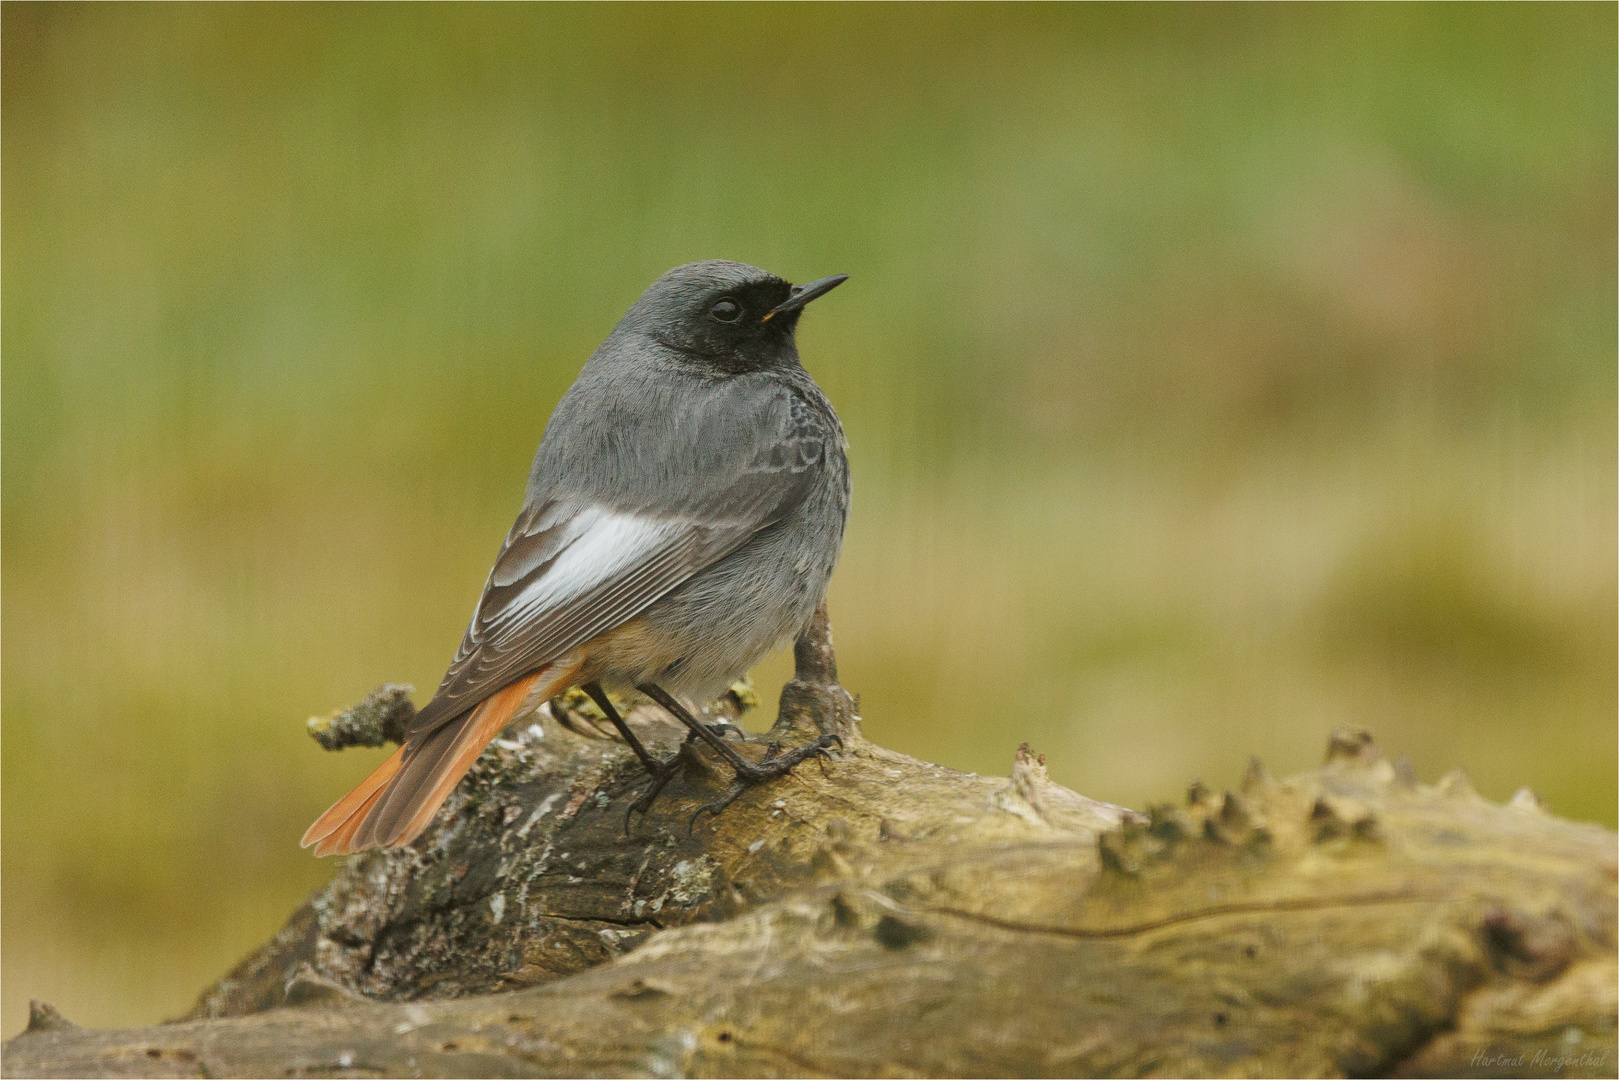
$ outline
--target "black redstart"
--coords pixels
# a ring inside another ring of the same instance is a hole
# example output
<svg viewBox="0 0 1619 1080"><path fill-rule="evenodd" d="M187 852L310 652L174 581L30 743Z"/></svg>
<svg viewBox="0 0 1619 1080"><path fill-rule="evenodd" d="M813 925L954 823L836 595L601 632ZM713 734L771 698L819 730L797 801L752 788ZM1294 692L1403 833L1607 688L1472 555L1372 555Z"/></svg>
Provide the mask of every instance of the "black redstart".
<svg viewBox="0 0 1619 1080"><path fill-rule="evenodd" d="M809 756L825 753L830 737L755 764L694 717L691 709L714 699L772 649L796 636L822 600L839 553L851 495L843 432L833 408L799 361L793 333L803 306L847 280L842 274L795 286L755 266L709 260L671 269L650 286L594 353L550 417L531 469L523 506L499 553L464 639L432 700L415 716L400 749L310 826L301 843L321 855L403 845L417 837L488 743L522 710L579 685L598 703L654 779L635 807L644 811L675 767L649 755L613 707L602 687L635 688L657 701L726 759L738 775L724 805L748 784L780 775Z"/></svg>

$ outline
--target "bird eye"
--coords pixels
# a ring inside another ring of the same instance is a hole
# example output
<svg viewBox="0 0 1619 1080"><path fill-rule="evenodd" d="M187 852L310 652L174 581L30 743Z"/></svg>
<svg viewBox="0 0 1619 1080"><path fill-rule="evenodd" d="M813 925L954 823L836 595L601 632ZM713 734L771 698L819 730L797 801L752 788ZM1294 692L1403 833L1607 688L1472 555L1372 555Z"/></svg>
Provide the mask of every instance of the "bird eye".
<svg viewBox="0 0 1619 1080"><path fill-rule="evenodd" d="M709 312L712 317L722 322L735 322L742 313L741 306L727 297L716 302Z"/></svg>

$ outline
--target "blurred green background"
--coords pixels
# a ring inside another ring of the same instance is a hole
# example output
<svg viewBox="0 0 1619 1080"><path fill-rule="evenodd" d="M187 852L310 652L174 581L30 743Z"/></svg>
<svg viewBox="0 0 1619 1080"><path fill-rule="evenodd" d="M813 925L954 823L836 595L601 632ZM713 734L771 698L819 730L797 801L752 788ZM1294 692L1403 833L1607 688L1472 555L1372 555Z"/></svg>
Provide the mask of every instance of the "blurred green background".
<svg viewBox="0 0 1619 1080"><path fill-rule="evenodd" d="M545 417L590 351L657 273L693 258L741 258L799 281L841 271L854 279L804 320L801 351L848 426L856 503L831 601L843 672L877 741L960 769L1006 773L1019 740L1048 753L1056 778L1092 796L1134 804L1175 797L1192 776L1229 785L1255 752L1277 773L1313 767L1333 726L1363 725L1428 780L1459 764L1492 799L1531 784L1562 815L1616 821L1616 10L1614 6L1048 7L38 6L7 2L3 15L3 1029L17 1032L35 995L83 1025L127 1025L175 1015L333 871L296 847L302 828L381 755L320 753L302 720L356 700L384 679L436 686L511 518ZM756 674L768 701L789 667L778 659Z"/></svg>

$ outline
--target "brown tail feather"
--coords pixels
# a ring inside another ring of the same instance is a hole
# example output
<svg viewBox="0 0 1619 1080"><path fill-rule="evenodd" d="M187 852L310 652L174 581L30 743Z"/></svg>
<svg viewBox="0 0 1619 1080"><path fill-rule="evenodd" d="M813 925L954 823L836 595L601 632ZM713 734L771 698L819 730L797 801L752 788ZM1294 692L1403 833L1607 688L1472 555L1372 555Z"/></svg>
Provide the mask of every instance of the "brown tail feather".
<svg viewBox="0 0 1619 1080"><path fill-rule="evenodd" d="M490 741L508 724L520 706L537 692L547 699L569 686L579 664L552 665L502 689L465 714L417 740L411 741L314 824L304 838L304 847L317 842L316 855L356 853L375 846L396 847L413 841L430 823L438 809Z"/></svg>

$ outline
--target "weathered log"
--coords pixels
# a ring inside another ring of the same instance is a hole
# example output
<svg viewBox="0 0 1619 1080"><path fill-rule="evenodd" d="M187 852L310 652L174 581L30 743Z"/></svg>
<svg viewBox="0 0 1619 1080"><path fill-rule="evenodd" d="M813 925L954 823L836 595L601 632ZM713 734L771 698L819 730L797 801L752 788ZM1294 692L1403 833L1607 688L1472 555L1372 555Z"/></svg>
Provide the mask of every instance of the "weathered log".
<svg viewBox="0 0 1619 1080"><path fill-rule="evenodd" d="M1503 807L1478 797L1458 772L1428 786L1384 761L1364 734L1334 735L1323 769L1278 781L1254 763L1239 790L1216 793L1194 783L1185 802L1141 814L1087 799L1048 781L1042 761L1020 747L1009 779L963 774L887 751L861 738L853 700L839 687L824 615L801 641L776 728L753 743L839 734L846 746L836 760L747 793L720 816L691 816L730 779L705 750L684 749L686 768L648 815L625 828L625 810L645 781L629 752L559 705L523 722L481 759L430 831L408 850L355 857L267 944L207 992L182 1022L121 1032L78 1029L45 1006L3 1050L5 1075L1615 1075L1618 876L1612 832L1550 816L1526 790ZM680 734L656 709L638 708L630 722L667 753ZM389 710L373 703L364 722L388 730Z"/></svg>

